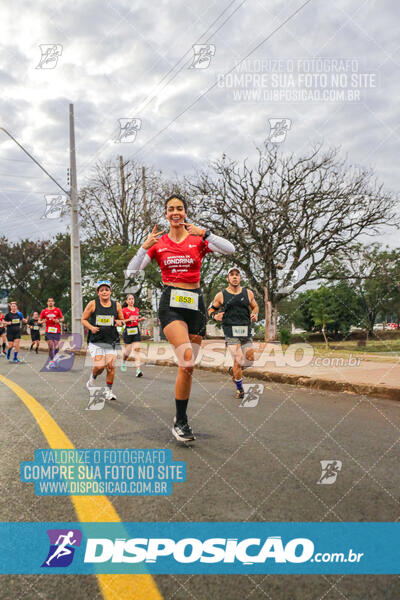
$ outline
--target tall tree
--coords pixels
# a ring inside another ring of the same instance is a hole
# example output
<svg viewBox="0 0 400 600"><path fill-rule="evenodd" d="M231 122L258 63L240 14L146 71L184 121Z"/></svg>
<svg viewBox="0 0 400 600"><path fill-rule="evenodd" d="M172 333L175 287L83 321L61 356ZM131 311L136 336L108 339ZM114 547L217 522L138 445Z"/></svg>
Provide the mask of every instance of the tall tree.
<svg viewBox="0 0 400 600"><path fill-rule="evenodd" d="M399 219L395 212L396 197L377 182L372 171L362 167L353 167L340 157L337 149L322 150L319 145L305 156L282 155L267 145L258 151L258 160L253 168L246 160L241 164L225 157L211 164L211 170L198 173L188 184L200 207L201 224L213 224L214 229L235 242L236 250L234 261L243 269L252 286L264 299L266 314L265 340L276 338L275 326L278 302L308 282L319 279L317 270L325 261L358 239L360 235L377 233L380 225L399 225Z"/></svg>

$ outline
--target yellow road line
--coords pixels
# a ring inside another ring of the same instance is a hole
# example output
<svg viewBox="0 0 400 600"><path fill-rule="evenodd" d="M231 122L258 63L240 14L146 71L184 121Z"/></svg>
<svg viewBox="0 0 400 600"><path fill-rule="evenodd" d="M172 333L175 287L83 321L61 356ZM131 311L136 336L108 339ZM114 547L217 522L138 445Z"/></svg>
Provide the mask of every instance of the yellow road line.
<svg viewBox="0 0 400 600"><path fill-rule="evenodd" d="M96 576L102 593L105 600L163 600L152 575L131 575L97 574ZM34 417L42 431L51 449L75 449L73 444L51 416L37 400L16 383L0 375L0 381L10 388L22 401ZM80 522L121 522L120 517L111 503L106 496L70 496Z"/></svg>

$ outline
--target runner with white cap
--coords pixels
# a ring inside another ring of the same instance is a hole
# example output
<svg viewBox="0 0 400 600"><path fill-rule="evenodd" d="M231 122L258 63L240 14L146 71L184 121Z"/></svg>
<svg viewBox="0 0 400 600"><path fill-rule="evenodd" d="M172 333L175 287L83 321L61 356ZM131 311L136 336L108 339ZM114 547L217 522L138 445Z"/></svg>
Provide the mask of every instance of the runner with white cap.
<svg viewBox="0 0 400 600"><path fill-rule="evenodd" d="M87 340L89 353L93 359L94 364L91 375L87 383L88 390L96 386L96 379L106 368L106 376L107 394L106 399L111 400L117 400L116 396L112 389L115 374L115 370L117 351L116 347L119 343L119 337L117 326L122 326L124 320L124 316L119 302L111 299L112 286L110 280L99 280L96 284L96 288L98 297L94 300L90 301L83 312L81 322L89 331Z"/></svg>
<svg viewBox="0 0 400 600"><path fill-rule="evenodd" d="M251 334L251 322L257 321L259 309L253 291L241 286L241 274L239 268L235 266L229 269L227 275L228 287L217 293L208 310L208 315L215 320L222 322L225 342L231 353L234 363L229 369L236 386L236 398L244 398L242 375L243 367L250 367L254 360L253 340Z"/></svg>

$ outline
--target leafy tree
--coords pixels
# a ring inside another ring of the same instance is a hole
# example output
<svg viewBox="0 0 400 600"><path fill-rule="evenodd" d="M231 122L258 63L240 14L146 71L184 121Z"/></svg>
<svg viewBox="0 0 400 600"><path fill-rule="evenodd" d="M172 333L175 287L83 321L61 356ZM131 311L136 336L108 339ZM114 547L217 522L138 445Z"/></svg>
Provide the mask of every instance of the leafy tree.
<svg viewBox="0 0 400 600"><path fill-rule="evenodd" d="M324 337L326 347L328 347L328 340L326 334L327 325L334 322L336 317L332 289L323 286L312 292L310 304L310 310L314 322L316 326L320 326Z"/></svg>
<svg viewBox="0 0 400 600"><path fill-rule="evenodd" d="M399 300L400 260L400 249L383 248L379 243L364 245L358 243L342 250L321 268L320 275L327 281L339 281L346 282L355 292L359 301L358 309L360 317L359 324L366 329L368 335L371 335L378 315L390 307L396 307Z"/></svg>

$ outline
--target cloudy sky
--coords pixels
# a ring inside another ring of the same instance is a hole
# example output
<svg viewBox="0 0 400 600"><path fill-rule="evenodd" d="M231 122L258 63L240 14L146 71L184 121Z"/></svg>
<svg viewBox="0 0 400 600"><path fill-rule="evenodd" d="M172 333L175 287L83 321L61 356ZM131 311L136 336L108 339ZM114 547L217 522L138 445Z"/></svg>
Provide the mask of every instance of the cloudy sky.
<svg viewBox="0 0 400 600"><path fill-rule="evenodd" d="M85 0L79 3L17 0L0 8L0 118L1 126L9 131L65 186L69 158L68 108L71 101L75 107L78 174L78 184L82 186L96 160L122 155L163 170L167 175L188 174L225 153L233 158L254 157L255 147L272 134L269 119L281 119L287 137L279 142L283 152L305 153L312 143L340 146L351 162L372 167L388 189L399 190L399 59L398 5L393 0L369 1L277 0L161 1L156 3L122 0ZM66 229L69 220L56 221L44 218L45 194L55 194L58 190L4 133L0 131L0 219L2 232L14 240L26 237L44 237ZM119 119L140 119L140 128L119 144ZM398 246L397 234L386 230L379 239Z"/></svg>

